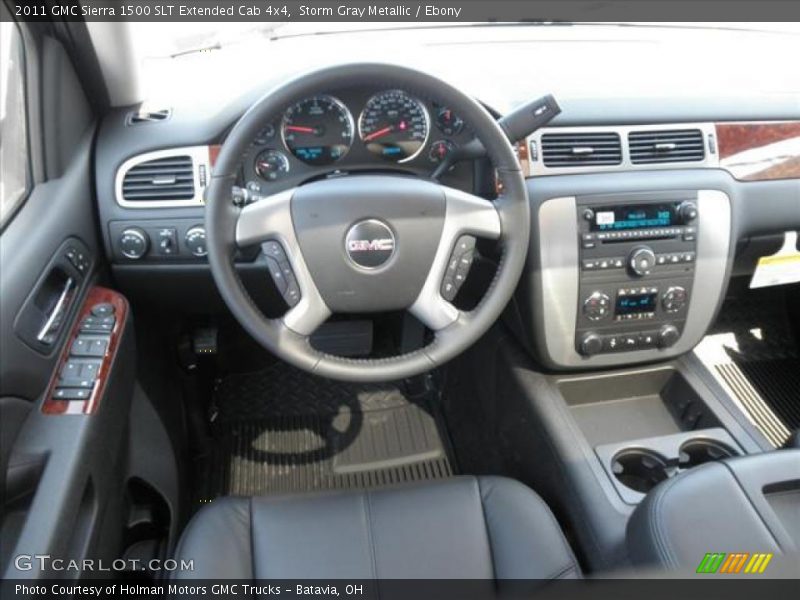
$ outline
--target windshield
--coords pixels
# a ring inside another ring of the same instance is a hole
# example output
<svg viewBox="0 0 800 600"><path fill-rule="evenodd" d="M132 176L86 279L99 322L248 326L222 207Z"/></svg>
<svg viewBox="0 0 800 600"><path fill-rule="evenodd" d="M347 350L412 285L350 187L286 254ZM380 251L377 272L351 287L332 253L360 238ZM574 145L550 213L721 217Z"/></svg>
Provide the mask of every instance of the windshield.
<svg viewBox="0 0 800 600"><path fill-rule="evenodd" d="M329 64L354 61L380 61L396 63L424 70L451 82L501 110L541 93L556 93L571 97L624 96L765 93L797 93L800 89L800 74L786 70L786 61L800 50L800 24L796 23L435 23L269 23L160 23L138 22L131 24L148 99L217 103L238 92L268 86L299 72ZM491 78L495 84L476 86L483 78Z"/></svg>

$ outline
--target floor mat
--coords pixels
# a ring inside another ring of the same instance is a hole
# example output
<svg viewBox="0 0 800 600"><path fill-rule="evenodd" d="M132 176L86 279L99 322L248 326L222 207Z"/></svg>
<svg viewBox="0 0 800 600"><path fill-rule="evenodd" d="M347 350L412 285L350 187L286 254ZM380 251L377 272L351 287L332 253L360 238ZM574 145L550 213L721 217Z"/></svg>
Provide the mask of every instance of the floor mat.
<svg viewBox="0 0 800 600"><path fill-rule="evenodd" d="M339 489L372 488L412 481L448 477L454 472L440 418L428 393L412 398L397 385L360 385L321 379L283 364L277 364L265 370L227 377L220 382L215 393L215 416L212 426L213 448L205 463L200 501L208 501L223 494L243 496Z"/></svg>
<svg viewBox="0 0 800 600"><path fill-rule="evenodd" d="M792 333L785 296L780 289L750 290L744 297L727 300L713 329L695 349L695 353L731 395L748 417L774 446L781 446L794 429L800 428L800 350Z"/></svg>

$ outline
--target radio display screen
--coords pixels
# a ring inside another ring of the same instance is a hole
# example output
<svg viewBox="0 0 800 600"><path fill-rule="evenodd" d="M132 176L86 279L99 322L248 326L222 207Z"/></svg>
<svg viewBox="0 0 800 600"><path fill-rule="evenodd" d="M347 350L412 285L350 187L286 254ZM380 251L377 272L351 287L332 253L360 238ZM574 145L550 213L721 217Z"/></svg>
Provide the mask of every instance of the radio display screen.
<svg viewBox="0 0 800 600"><path fill-rule="evenodd" d="M677 224L676 209L674 205L668 204L649 204L645 205L625 205L596 209L594 218L591 222L591 231L616 231L634 229L643 229L673 226Z"/></svg>
<svg viewBox="0 0 800 600"><path fill-rule="evenodd" d="M631 294L617 297L615 311L615 315L624 315L638 313L654 312L657 304L657 293L646 293L644 294Z"/></svg>

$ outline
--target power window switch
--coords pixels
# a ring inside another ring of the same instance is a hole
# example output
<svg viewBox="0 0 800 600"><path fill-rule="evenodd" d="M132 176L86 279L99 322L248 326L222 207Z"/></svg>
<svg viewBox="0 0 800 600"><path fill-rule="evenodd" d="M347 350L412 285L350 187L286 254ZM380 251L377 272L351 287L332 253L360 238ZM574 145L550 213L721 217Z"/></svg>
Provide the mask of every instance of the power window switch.
<svg viewBox="0 0 800 600"><path fill-rule="evenodd" d="M89 398L92 390L85 388L57 388L53 394L53 398L59 400L85 400Z"/></svg>
<svg viewBox="0 0 800 600"><path fill-rule="evenodd" d="M82 362L80 372L79 370L78 376L82 379L97 379L99 371L102 361L98 360L92 360L88 361Z"/></svg>
<svg viewBox="0 0 800 600"><path fill-rule="evenodd" d="M60 375L63 378L79 378L83 365L82 363L76 361L68 360L62 368Z"/></svg>
<svg viewBox="0 0 800 600"><path fill-rule="evenodd" d="M86 388L90 389L94 387L95 381L94 379L85 379L78 377L61 377L58 383L59 389L64 388Z"/></svg>
<svg viewBox="0 0 800 600"><path fill-rule="evenodd" d="M88 350L88 356L95 357L104 357L108 346L108 340L104 339L96 339L92 340Z"/></svg>
<svg viewBox="0 0 800 600"><path fill-rule="evenodd" d="M78 336L73 343L70 352L71 356L81 357L86 356L91 356L90 351L90 346L92 342L92 339L84 337Z"/></svg>

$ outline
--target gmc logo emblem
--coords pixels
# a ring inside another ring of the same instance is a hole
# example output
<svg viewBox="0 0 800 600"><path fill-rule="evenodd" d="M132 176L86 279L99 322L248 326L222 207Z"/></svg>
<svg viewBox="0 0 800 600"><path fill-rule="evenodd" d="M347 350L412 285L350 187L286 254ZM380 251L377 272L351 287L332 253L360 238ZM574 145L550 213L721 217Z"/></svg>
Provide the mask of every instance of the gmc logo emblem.
<svg viewBox="0 0 800 600"><path fill-rule="evenodd" d="M353 252L390 251L394 249L394 240L390 238L385 238L381 239L366 240L360 239L348 240L348 251Z"/></svg>
<svg viewBox="0 0 800 600"><path fill-rule="evenodd" d="M347 255L354 264L363 269L373 269L378 268L387 263L395 253L396 245L394 233L386 223L376 219L367 219L357 223L351 227L346 236L344 247Z"/></svg>

